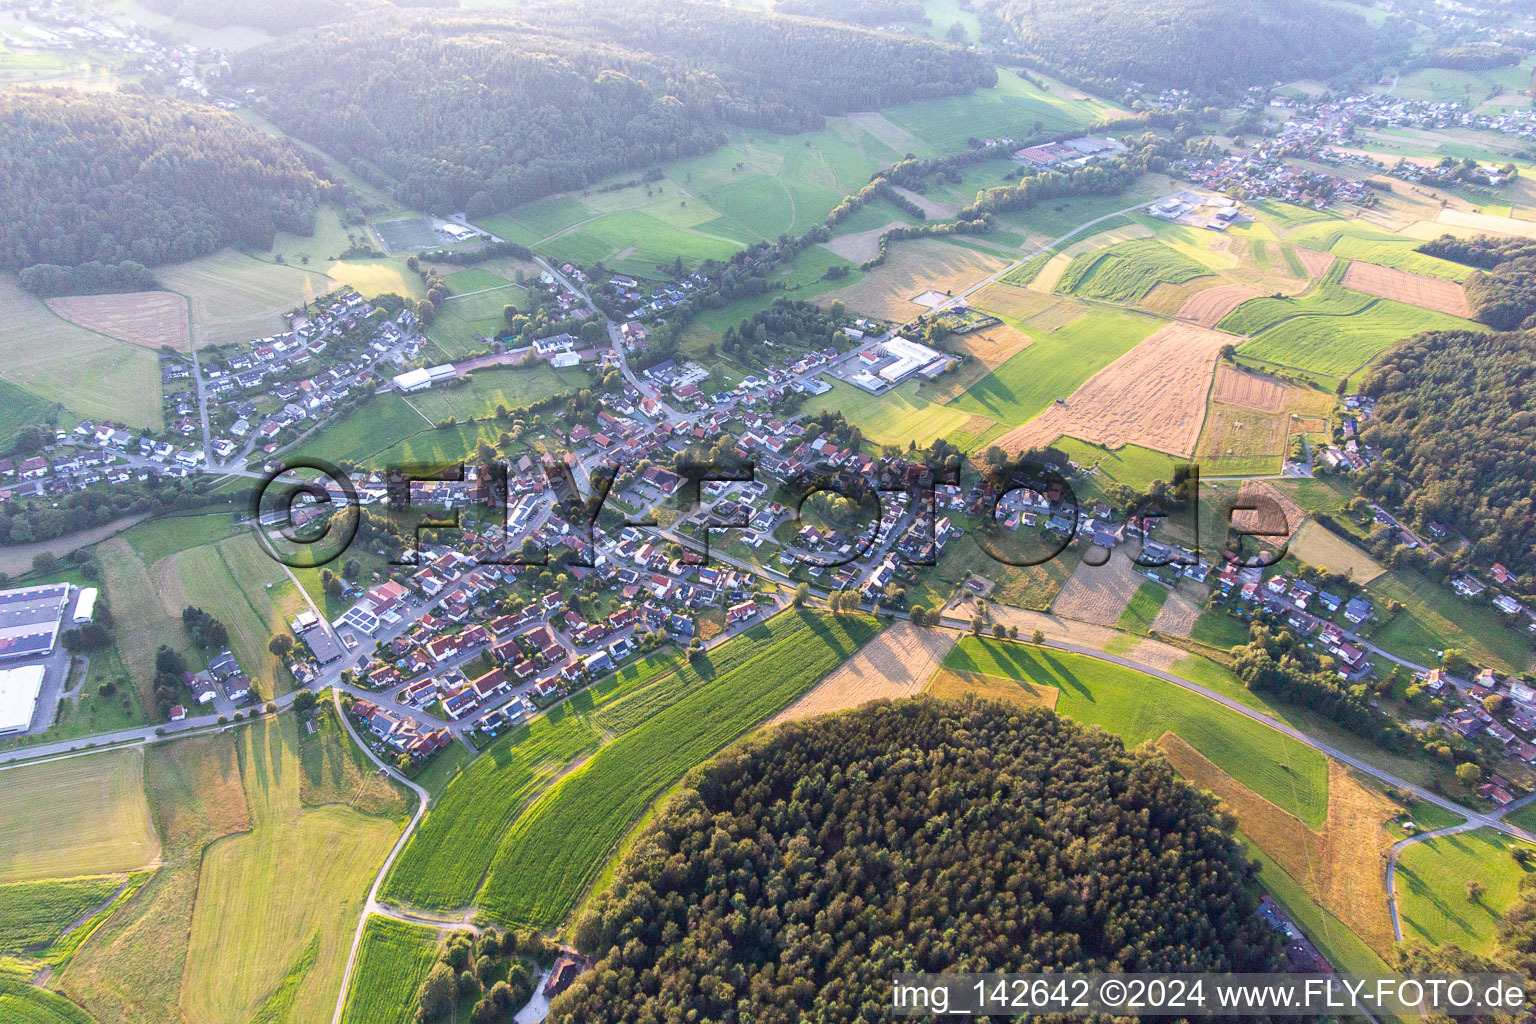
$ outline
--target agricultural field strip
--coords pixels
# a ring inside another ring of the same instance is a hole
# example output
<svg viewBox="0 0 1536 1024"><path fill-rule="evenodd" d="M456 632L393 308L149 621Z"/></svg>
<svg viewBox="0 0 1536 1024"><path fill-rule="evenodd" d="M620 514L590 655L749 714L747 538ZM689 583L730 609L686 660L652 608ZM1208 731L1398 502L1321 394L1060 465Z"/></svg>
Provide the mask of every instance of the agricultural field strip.
<svg viewBox="0 0 1536 1024"><path fill-rule="evenodd" d="M546 793L524 814L499 852L479 901L483 910L496 921L548 928L564 920L596 877L612 851L646 808L682 775L755 724L791 703L878 632L878 622L865 616L819 616L793 611L782 614L799 618L802 626L777 646L797 653L792 660L779 651L769 652L721 676L622 735ZM580 847L571 848L571 838L580 836Z"/></svg>

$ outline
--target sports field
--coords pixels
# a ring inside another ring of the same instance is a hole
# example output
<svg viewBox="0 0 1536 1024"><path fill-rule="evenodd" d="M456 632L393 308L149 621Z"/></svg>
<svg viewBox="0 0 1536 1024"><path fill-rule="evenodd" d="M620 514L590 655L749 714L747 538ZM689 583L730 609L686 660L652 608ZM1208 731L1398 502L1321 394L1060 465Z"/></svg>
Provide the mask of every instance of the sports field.
<svg viewBox="0 0 1536 1024"><path fill-rule="evenodd" d="M21 289L12 276L0 276L0 378L48 403L57 403L80 418L115 420L133 427L164 428L159 367L155 354L143 348L90 331L55 314L40 299ZM2 419L11 421L17 414L9 412Z"/></svg>
<svg viewBox="0 0 1536 1024"><path fill-rule="evenodd" d="M1328 788L1326 760L1318 752L1201 696L1142 673L1086 656L968 636L945 659L944 668L1026 680L1060 690L1056 711L1083 724L1096 724L1121 737L1129 747L1172 731L1241 783L1314 828L1321 826L1327 812Z"/></svg>
<svg viewBox="0 0 1536 1024"><path fill-rule="evenodd" d="M438 246L441 242L429 218L415 217L372 222L370 226L378 236L386 251L394 252Z"/></svg>
<svg viewBox="0 0 1536 1024"><path fill-rule="evenodd" d="M125 871L141 867L153 860L161 848L143 791L143 753L138 750L123 750L17 767L0 772L7 799L0 801L0 883Z"/></svg>

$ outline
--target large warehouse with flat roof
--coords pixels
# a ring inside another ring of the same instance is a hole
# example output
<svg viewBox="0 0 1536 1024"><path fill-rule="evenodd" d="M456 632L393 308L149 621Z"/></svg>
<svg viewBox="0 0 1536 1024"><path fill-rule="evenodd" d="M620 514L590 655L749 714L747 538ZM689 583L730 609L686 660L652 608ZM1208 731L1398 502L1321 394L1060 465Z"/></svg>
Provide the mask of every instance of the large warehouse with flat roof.
<svg viewBox="0 0 1536 1024"><path fill-rule="evenodd" d="M9 669L0 669L0 736L23 732L29 728L44 680L46 669L42 664Z"/></svg>
<svg viewBox="0 0 1536 1024"><path fill-rule="evenodd" d="M70 586L64 583L0 591L0 661L48 655L53 651L69 598Z"/></svg>

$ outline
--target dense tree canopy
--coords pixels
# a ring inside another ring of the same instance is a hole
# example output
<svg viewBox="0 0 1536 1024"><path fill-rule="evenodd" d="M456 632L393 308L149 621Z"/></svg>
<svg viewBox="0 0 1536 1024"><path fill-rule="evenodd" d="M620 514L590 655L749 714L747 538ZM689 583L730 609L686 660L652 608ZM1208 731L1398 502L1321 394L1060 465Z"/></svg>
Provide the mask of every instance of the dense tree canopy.
<svg viewBox="0 0 1536 1024"><path fill-rule="evenodd" d="M1478 563L1499 560L1522 575L1536 570L1536 463L1531 458L1531 438L1536 432L1536 333L1489 334L1455 331L1426 334L1386 353L1362 382L1362 392L1379 398L1376 414L1369 420L1362 436L1386 456L1389 466L1373 466L1363 479L1368 491L1393 499L1419 520L1450 523L1474 541L1471 554Z"/></svg>
<svg viewBox="0 0 1536 1024"><path fill-rule="evenodd" d="M1420 248L1421 252L1480 269L1468 276L1465 288L1473 318L1501 330L1536 326L1536 240L1485 236L1463 239L1447 235L1424 243Z"/></svg>
<svg viewBox="0 0 1536 1024"><path fill-rule="evenodd" d="M108 268L128 262L151 265L194 257L233 243L267 248L279 229L309 234L318 202L336 187L316 177L298 149L212 106L129 93L86 93L70 90L6 90L0 98L0 269L16 270L39 263L72 267L96 261Z"/></svg>
<svg viewBox="0 0 1536 1024"><path fill-rule="evenodd" d="M1083 730L1043 710L1023 710L994 703L923 700L870 706L852 713L792 724L707 766L636 843L610 889L578 927L577 942L601 956L599 964L554 1004L551 1021L590 1024L667 1020L783 1022L882 1019L889 1012L891 976L901 971L1160 970L1266 971L1275 968L1278 946L1243 882L1248 868L1207 802L1152 753L1131 753L1099 730Z"/></svg>
<svg viewBox="0 0 1536 1024"><path fill-rule="evenodd" d="M1157 88L1188 88L1198 96L1228 95L1243 87L1302 77L1328 77L1393 47L1399 35L1373 29L1363 17L1317 0L1167 0L1156 5L1130 0L997 0L994 8L1009 29L1040 62L1076 80L1121 90L1136 82Z"/></svg>
<svg viewBox="0 0 1536 1024"><path fill-rule="evenodd" d="M295 35L240 55L235 73L265 97L265 110L282 128L366 169L374 165L396 180L399 199L421 207L482 213L589 183L615 172L706 151L721 143L729 124L791 132L820 126L824 115L967 91L995 83L995 71L979 57L923 40L701 4L641 0L623 4L576 2L505 15L433 12L358 19Z"/></svg>

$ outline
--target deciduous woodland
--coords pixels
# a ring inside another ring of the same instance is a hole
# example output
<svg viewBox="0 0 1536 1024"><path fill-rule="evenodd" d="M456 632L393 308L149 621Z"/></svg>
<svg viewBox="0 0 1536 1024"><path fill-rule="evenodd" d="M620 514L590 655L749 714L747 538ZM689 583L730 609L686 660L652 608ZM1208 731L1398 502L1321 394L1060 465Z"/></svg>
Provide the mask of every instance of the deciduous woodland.
<svg viewBox="0 0 1536 1024"><path fill-rule="evenodd" d="M1361 390L1380 399L1376 414L1364 432L1365 440L1379 447L1390 465L1378 463L1366 473L1362 486L1378 496L1396 501L1423 520L1452 524L1474 541L1473 562L1501 561L1520 575L1536 571L1536 468L1530 456L1530 439L1536 426L1531 390L1536 376L1536 337L1529 332L1489 334L1455 331L1422 335L1387 353L1364 381Z"/></svg>
<svg viewBox="0 0 1536 1024"><path fill-rule="evenodd" d="M317 176L297 146L267 134L212 106L133 93L85 93L69 90L5 90L0 95L0 269L18 270L38 264L72 267L87 263L152 265L204 255L230 243L268 249L279 229L309 234L318 204L335 186ZM94 285L143 287L142 282L107 277Z"/></svg>
<svg viewBox="0 0 1536 1024"><path fill-rule="evenodd" d="M1398 32L1372 28L1364 18L1339 7L1309 0L1242 0L1222 4L1208 0L1182 0L1154 5L1126 0L999 0L992 10L1042 64L1078 80L1107 89L1125 89L1133 83L1188 89L1207 96L1236 91L1254 81L1332 75L1370 58L1402 47Z"/></svg>
<svg viewBox="0 0 1536 1024"><path fill-rule="evenodd" d="M996 82L996 71L978 56L934 43L803 19L777 18L703 4L644 1L630 4L576 3L509 16L438 13L371 19L334 25L247 52L236 63L236 74L266 98L262 108L281 128L361 167L370 162L398 181L396 196L405 203L436 210L468 209L471 216L591 183L606 175L713 149L732 125L792 132L821 126L823 115L878 108L907 100L963 93Z"/></svg>
<svg viewBox="0 0 1536 1024"><path fill-rule="evenodd" d="M746 1002L758 1023L860 1019L871 1004L888 1006L891 977L901 971L1169 970L1264 971L1278 965L1276 939L1257 916L1245 878L1248 867L1207 800L1176 778L1166 762L1038 709L1020 710L995 703L926 701L876 704L848 714L789 725L710 764L668 805L621 866L615 882L578 929L578 942L601 956L598 967L555 1003L551 1020L582 1023L729 1018Z"/></svg>

